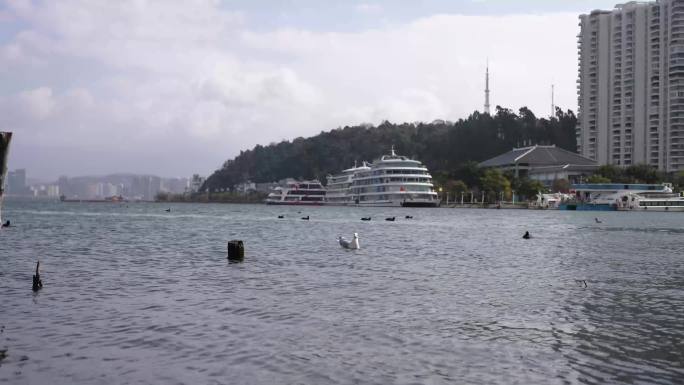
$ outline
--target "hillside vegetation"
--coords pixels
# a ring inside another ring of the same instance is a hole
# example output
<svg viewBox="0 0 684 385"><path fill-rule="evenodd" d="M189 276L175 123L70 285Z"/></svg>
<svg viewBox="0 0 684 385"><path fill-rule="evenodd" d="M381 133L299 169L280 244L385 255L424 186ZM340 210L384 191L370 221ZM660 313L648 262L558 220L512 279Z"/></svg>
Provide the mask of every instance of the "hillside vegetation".
<svg viewBox="0 0 684 385"><path fill-rule="evenodd" d="M554 118L537 118L528 108L522 108L516 113L509 109L498 107L492 116L475 112L467 118L454 122L412 123L396 124L385 122L377 126L350 126L336 129L308 138L300 138L266 146L258 145L250 150L243 151L235 158L226 162L206 180L202 190L217 191L231 188L236 184L249 180L253 182L271 182L290 177L304 179L318 178L325 183L325 176L353 166L355 162L370 161L388 153L392 144L398 154L408 156L424 162L438 182L453 179L462 179L459 170L472 168L472 162L479 162L521 146L532 144L553 144L571 151L576 151L576 139L575 135L576 117L572 111L557 110Z"/></svg>

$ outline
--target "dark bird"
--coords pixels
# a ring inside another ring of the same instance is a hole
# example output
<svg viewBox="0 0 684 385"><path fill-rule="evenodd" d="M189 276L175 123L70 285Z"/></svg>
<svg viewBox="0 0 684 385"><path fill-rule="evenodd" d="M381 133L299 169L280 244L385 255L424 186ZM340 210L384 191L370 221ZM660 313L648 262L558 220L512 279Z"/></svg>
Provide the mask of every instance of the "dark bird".
<svg viewBox="0 0 684 385"><path fill-rule="evenodd" d="M42 289L43 285L41 279L40 280L39 267L40 263L38 260L36 267L36 271L34 276L33 274L33 283L32 287L33 291L37 291L41 289Z"/></svg>
<svg viewBox="0 0 684 385"><path fill-rule="evenodd" d="M531 237L531 236L527 230L523 236L523 239L530 239Z"/></svg>
<svg viewBox="0 0 684 385"><path fill-rule="evenodd" d="M405 219L413 219L413 216L411 216L407 215L406 217L405 215Z"/></svg>
<svg viewBox="0 0 684 385"><path fill-rule="evenodd" d="M2 223L2 228L6 228L10 227L10 222L8 219L3 225Z"/></svg>
<svg viewBox="0 0 684 385"><path fill-rule="evenodd" d="M304 217L300 218L303 220L307 220L308 221L310 219L309 216Z"/></svg>
<svg viewBox="0 0 684 385"><path fill-rule="evenodd" d="M396 217L391 217L384 219L387 221L393 221L391 222L395 221Z"/></svg>
<svg viewBox="0 0 684 385"><path fill-rule="evenodd" d="M363 221L371 221L371 217L364 217L360 219Z"/></svg>
<svg viewBox="0 0 684 385"><path fill-rule="evenodd" d="M283 219L284 217L284 215L280 215L279 214L278 219Z"/></svg>
<svg viewBox="0 0 684 385"><path fill-rule="evenodd" d="M597 218L595 218L595 222L598 223L602 223L602 221Z"/></svg>
<svg viewBox="0 0 684 385"><path fill-rule="evenodd" d="M169 208L164 211L168 212L171 212L171 208Z"/></svg>

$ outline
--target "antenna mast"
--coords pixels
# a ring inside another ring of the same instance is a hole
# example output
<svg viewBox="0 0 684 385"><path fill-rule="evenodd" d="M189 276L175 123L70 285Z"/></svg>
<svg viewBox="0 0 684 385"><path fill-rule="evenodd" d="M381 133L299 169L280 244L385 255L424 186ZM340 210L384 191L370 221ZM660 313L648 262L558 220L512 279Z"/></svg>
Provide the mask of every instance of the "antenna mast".
<svg viewBox="0 0 684 385"><path fill-rule="evenodd" d="M555 108L556 110L555 101L555 86L553 83L551 86L551 117L554 117L555 115Z"/></svg>
<svg viewBox="0 0 684 385"><path fill-rule="evenodd" d="M485 96L484 113L489 115L490 113L490 99L489 78L489 71L488 60L487 58L486 75L486 79Z"/></svg>

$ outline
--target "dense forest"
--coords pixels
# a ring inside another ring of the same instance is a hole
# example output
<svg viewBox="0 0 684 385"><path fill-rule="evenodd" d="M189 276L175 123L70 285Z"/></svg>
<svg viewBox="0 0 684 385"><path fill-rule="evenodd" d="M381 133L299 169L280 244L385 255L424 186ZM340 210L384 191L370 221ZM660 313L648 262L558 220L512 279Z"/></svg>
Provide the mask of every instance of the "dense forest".
<svg viewBox="0 0 684 385"><path fill-rule="evenodd" d="M527 108L523 107L517 112L497 106L495 115L474 113L467 118L454 122L410 123L396 124L385 122L377 126L350 126L336 129L308 138L300 138L266 146L257 145L254 149L241 152L236 158L225 162L222 168L214 172L204 183L203 191L216 191L229 189L237 184L248 180L254 182L271 182L290 177L302 179L318 178L325 183L325 176L353 166L355 162L371 161L390 151L390 147L394 145L396 152L422 161L429 168L436 180L469 179L467 175L459 175L472 169L473 163L483 161L517 147L533 144L553 144L571 151L576 151L576 138L575 134L576 118L572 111L565 112L558 108L553 118L538 118Z"/></svg>

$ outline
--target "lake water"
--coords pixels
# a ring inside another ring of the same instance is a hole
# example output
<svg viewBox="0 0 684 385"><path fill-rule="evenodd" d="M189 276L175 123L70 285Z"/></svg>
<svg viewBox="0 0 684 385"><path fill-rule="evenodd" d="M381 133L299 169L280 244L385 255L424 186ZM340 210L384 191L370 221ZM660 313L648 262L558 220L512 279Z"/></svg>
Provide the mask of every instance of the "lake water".
<svg viewBox="0 0 684 385"><path fill-rule="evenodd" d="M7 349L7 355L0 363L0 383L19 384L528 384L681 384L684 380L684 214L502 210L299 207L202 204L91 204L6 201L3 216L15 225L0 232L0 349ZM245 241L246 261L235 265L226 261L226 243L233 238ZM362 250L344 251L335 240L338 235L350 236L358 231ZM31 275L39 258L44 289L34 294L31 290ZM520 238L528 230L532 240ZM383 220L396 215L396 223Z"/></svg>

